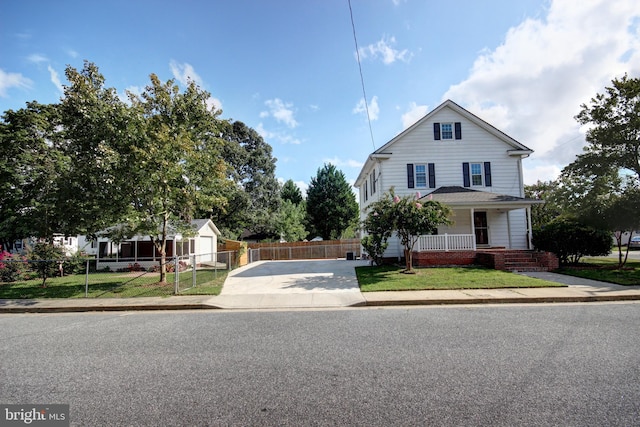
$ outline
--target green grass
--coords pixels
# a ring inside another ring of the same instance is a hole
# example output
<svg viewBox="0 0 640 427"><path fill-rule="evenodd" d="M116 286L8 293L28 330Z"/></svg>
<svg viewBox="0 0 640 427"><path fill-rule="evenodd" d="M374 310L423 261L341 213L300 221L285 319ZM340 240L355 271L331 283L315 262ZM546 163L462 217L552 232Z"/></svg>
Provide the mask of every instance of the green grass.
<svg viewBox="0 0 640 427"><path fill-rule="evenodd" d="M568 266L561 268L558 272L563 274L595 280L608 282L627 286L640 285L640 261L634 260L627 261L624 268L620 270L616 268L618 263L617 258L610 257L608 258L584 258L579 266Z"/></svg>
<svg viewBox="0 0 640 427"><path fill-rule="evenodd" d="M423 290L483 289L526 287L556 287L564 285L539 279L524 276L508 272L478 267L463 267L427 268L415 269L415 274L405 274L402 267L395 266L355 267L361 291L365 292L378 291Z"/></svg>
<svg viewBox="0 0 640 427"><path fill-rule="evenodd" d="M169 296L174 294L174 273L168 273L166 278L167 284L158 284L159 274L155 273L135 272L136 273L93 273L89 275L88 298L95 298ZM0 299L61 298L85 298L85 274L79 274L47 279L47 286L43 288L41 279L28 280L9 283L0 283ZM196 287L188 289L191 285L192 275L190 271L180 273L180 294L197 295L219 295L228 271L197 270L196 281Z"/></svg>

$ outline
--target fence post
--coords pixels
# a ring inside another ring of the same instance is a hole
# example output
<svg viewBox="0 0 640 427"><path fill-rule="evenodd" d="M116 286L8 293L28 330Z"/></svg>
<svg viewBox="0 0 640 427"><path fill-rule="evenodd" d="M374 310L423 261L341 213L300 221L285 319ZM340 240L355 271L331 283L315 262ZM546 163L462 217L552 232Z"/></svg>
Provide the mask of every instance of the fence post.
<svg viewBox="0 0 640 427"><path fill-rule="evenodd" d="M192 265L192 287L196 287L197 272L196 271L196 256L194 253L193 257L191 265Z"/></svg>
<svg viewBox="0 0 640 427"><path fill-rule="evenodd" d="M176 253L174 256L174 295L177 295L179 291L179 270L178 257Z"/></svg>
<svg viewBox="0 0 640 427"><path fill-rule="evenodd" d="M85 284L85 298L89 297L88 296L88 292L89 274L89 259L87 259L86 262Z"/></svg>

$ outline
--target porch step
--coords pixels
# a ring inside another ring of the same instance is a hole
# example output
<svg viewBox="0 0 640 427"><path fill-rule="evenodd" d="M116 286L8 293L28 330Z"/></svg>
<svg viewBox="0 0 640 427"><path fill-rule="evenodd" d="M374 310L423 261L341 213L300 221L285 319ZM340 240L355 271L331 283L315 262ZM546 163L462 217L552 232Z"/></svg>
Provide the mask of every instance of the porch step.
<svg viewBox="0 0 640 427"><path fill-rule="evenodd" d="M505 251L504 264L505 270L510 271L528 272L547 271L547 267L541 264L533 252L529 251Z"/></svg>

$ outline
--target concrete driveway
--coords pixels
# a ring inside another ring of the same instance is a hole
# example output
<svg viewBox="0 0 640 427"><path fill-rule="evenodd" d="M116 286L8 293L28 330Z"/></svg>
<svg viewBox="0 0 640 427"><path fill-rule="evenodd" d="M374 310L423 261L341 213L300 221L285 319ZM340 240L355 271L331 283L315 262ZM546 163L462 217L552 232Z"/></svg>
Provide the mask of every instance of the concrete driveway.
<svg viewBox="0 0 640 427"><path fill-rule="evenodd" d="M278 261L261 261L253 263L230 272L226 280L221 294L215 298L216 304L224 308L288 308L339 307L365 305L365 300L360 291L355 272L355 266L368 265L368 261L351 261L339 260L300 260Z"/></svg>

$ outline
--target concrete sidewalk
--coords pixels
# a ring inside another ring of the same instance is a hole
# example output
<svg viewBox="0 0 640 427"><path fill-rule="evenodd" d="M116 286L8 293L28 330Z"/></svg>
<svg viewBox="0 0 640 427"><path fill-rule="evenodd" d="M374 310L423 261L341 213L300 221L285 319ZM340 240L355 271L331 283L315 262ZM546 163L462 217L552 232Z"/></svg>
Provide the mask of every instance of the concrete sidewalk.
<svg viewBox="0 0 640 427"><path fill-rule="evenodd" d="M243 268L233 271L220 296L186 296L96 299L50 299L0 300L0 313L115 311L215 309L277 309L409 305L478 304L503 303L553 303L640 300L640 286L623 286L562 275L555 273L520 273L525 275L565 284L567 287L486 289L465 290L373 292L361 293L353 281L353 268L356 262L330 261L341 264L287 265L254 265L250 268ZM275 269L280 267L287 269L286 275ZM262 286L253 286L258 282L262 282Z"/></svg>

